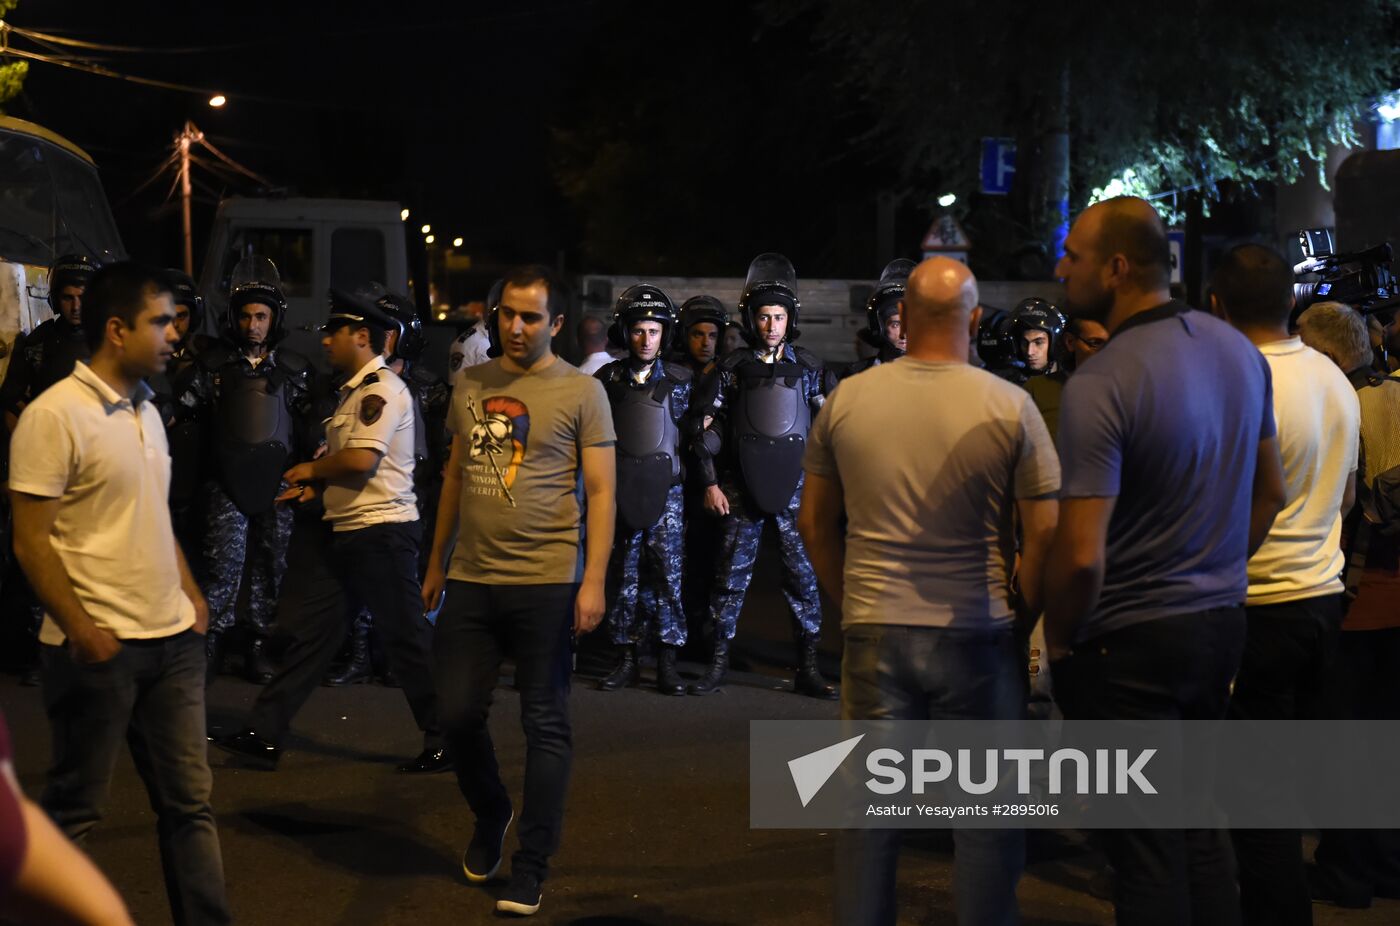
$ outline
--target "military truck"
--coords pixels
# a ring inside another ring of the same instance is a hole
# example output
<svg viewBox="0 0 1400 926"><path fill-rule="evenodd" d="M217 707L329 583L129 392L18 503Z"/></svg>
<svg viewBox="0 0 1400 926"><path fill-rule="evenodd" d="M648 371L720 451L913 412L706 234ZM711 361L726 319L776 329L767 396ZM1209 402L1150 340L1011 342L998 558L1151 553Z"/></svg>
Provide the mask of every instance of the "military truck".
<svg viewBox="0 0 1400 926"><path fill-rule="evenodd" d="M70 253L82 253L104 263L126 257L94 160L74 143L32 122L0 115L0 379L4 376L16 338L53 316L48 301L48 269L56 257Z"/></svg>

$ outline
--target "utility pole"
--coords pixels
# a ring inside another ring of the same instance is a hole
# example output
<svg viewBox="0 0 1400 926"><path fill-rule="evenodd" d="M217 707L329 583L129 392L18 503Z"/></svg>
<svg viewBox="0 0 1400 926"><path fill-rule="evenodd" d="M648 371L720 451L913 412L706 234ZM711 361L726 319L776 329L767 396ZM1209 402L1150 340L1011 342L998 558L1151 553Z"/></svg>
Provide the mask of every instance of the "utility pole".
<svg viewBox="0 0 1400 926"><path fill-rule="evenodd" d="M190 170L190 149L191 143L202 139L202 133L188 120L177 139L177 144L180 160L180 179L182 206L182 227L184 270L189 275L193 276L193 253L191 207L192 190Z"/></svg>

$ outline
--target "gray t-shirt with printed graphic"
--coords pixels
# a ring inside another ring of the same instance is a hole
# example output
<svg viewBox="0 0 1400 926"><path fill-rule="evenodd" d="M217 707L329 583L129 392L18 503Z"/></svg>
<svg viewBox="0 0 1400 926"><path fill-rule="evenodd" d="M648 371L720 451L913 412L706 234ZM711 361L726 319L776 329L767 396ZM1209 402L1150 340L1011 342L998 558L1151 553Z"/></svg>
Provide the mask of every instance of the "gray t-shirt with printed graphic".
<svg viewBox="0 0 1400 926"><path fill-rule="evenodd" d="M559 358L542 370L521 374L506 371L498 359L465 369L455 387L447 425L463 443L458 539L447 570L450 579L496 585L533 585L577 582L582 574L582 449L610 445L616 440L609 406L603 384Z"/></svg>

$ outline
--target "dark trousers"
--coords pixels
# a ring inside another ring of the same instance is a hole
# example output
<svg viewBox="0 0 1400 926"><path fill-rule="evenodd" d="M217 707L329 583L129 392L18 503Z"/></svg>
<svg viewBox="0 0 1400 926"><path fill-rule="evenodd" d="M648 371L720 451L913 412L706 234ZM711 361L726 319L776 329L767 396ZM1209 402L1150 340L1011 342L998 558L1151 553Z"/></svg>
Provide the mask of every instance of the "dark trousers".
<svg viewBox="0 0 1400 926"><path fill-rule="evenodd" d="M1075 645L1074 652L1051 665L1055 699L1067 719L1216 720L1225 717L1230 683L1240 664L1246 633L1243 607L1216 609L1155 619L1096 636ZM1115 872L1116 922L1122 926L1232 926L1241 922L1232 851L1225 833L1214 830L1167 830L1125 829L1099 831L1096 835Z"/></svg>
<svg viewBox="0 0 1400 926"><path fill-rule="evenodd" d="M454 759L460 789L478 821L499 822L511 813L511 800L501 778L487 720L503 659L514 659L526 745L524 794L518 829L520 847L512 859L512 871L530 872L542 879L546 876L549 858L558 850L572 759L572 744L568 705L570 688L573 612L576 584L497 586L450 580L434 637L434 657L446 743Z"/></svg>
<svg viewBox="0 0 1400 926"><path fill-rule="evenodd" d="M1342 613L1341 593L1278 604L1246 607L1247 633L1244 652L1226 716L1232 719L1253 720L1318 719L1325 716L1323 695L1327 669L1333 657ZM1312 923L1312 905L1307 886L1300 831L1296 829L1231 830L1237 862L1244 923L1250 926L1305 926ZM1280 805L1295 799L1293 795L1279 794ZM1267 789L1273 782L1261 781L1254 786Z"/></svg>
<svg viewBox="0 0 1400 926"><path fill-rule="evenodd" d="M156 819L160 853L173 921L177 924L220 924L229 922L219 838L211 805L212 777L207 760L204 693L205 659L203 638L192 631L154 640L126 640L116 657L93 666L74 661L67 646L42 646L43 701L52 731L52 762L40 804L69 838L80 843L100 820L117 758L124 741L144 784Z"/></svg>
<svg viewBox="0 0 1400 926"><path fill-rule="evenodd" d="M1339 635L1337 653L1330 670L1327 687L1327 708L1329 716L1348 719L1400 720L1400 627L1372 630L1343 631ZM1320 880L1338 899L1363 906L1375 896L1400 897L1400 831L1393 829L1371 829L1363 830L1323 830L1314 856Z"/></svg>
<svg viewBox="0 0 1400 926"><path fill-rule="evenodd" d="M336 533L325 522L298 518L289 544L287 577L279 598L273 634L276 644L286 646L273 680L260 691L249 723L262 739L279 744L293 718L322 679L341 646L360 603L371 612L384 642L389 665L399 682L428 749L441 744L431 660L433 629L424 616L418 574L419 521L391 523Z"/></svg>

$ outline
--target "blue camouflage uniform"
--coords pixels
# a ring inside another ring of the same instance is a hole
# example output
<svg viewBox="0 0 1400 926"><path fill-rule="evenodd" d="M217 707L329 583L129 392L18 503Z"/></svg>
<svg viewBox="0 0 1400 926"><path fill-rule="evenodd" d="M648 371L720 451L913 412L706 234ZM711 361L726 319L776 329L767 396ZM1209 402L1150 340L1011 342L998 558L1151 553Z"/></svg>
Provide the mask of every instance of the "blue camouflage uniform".
<svg viewBox="0 0 1400 926"><path fill-rule="evenodd" d="M657 359L646 368L646 379L638 380L627 360L610 362L594 374L604 385L614 410L627 396L628 390L647 391L659 400L665 400L673 426L674 446L667 448L676 465L657 520L649 527L635 528L624 510L632 500L620 498L624 487L620 484L619 511L609 569L609 586L617 590L605 616L611 642L618 645L637 644L650 637L667 646L685 645L687 630L681 595L684 561L684 488L679 463L692 388L692 374L685 366ZM625 438L619 427L619 457L625 457ZM657 486L653 502L660 499L661 486ZM629 465L622 459L620 468Z"/></svg>
<svg viewBox="0 0 1400 926"><path fill-rule="evenodd" d="M800 474L800 447L798 443L796 487L785 507L771 514L763 511L741 468L738 449L741 427L735 411L743 389L761 387L765 377L780 375L791 379L810 409L807 427L835 384L835 378L812 353L784 342L774 364L764 360L765 351L745 347L728 353L720 362L694 402L693 420L714 419L694 447L701 469L700 480L706 487L718 484L728 500L731 513L721 519L715 578L710 601L710 617L725 640L732 640L752 576L764 524L771 520L778 533L783 571L783 593L800 632L812 638L820 634L821 612L817 581L795 522L804 480Z"/></svg>
<svg viewBox="0 0 1400 926"><path fill-rule="evenodd" d="M209 605L209 646L213 655L221 635L234 625L238 595L247 564L249 584L248 623L256 638L264 638L271 629L279 589L286 567L286 554L293 521L292 508L272 503L284 485L279 476L294 460L295 432L308 400L310 365L302 355L274 348L255 366L231 345L222 342L201 352L174 387L175 402L192 411L201 420L208 468L204 477L202 554L193 566ZM281 412L266 411L268 401L282 406ZM250 416L269 419L247 425Z"/></svg>

